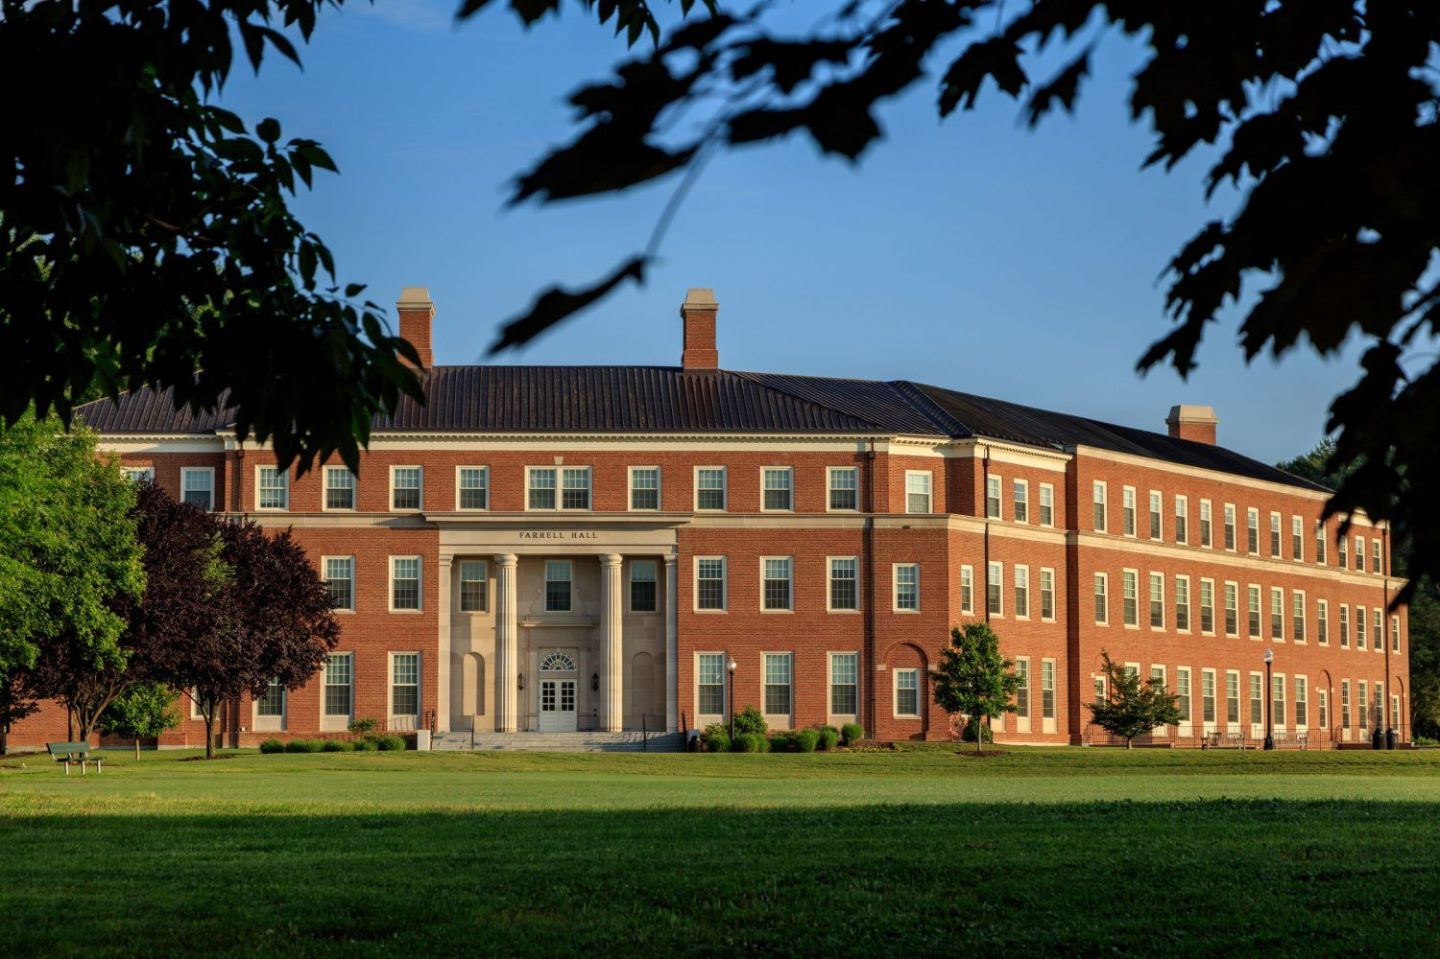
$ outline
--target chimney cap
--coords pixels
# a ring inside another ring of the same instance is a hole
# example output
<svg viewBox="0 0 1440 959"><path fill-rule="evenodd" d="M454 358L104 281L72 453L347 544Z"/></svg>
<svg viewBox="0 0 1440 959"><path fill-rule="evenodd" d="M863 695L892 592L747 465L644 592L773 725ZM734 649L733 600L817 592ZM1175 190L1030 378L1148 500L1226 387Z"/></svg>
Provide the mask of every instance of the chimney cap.
<svg viewBox="0 0 1440 959"><path fill-rule="evenodd" d="M718 303L713 288L689 288L681 309L713 309L718 310Z"/></svg>
<svg viewBox="0 0 1440 959"><path fill-rule="evenodd" d="M435 307L427 287L413 286L415 287L404 287L396 304L397 309L427 309L434 313Z"/></svg>
<svg viewBox="0 0 1440 959"><path fill-rule="evenodd" d="M1166 420L1167 425L1182 423L1209 424L1218 424L1218 420L1212 406L1206 405L1180 404L1172 406Z"/></svg>

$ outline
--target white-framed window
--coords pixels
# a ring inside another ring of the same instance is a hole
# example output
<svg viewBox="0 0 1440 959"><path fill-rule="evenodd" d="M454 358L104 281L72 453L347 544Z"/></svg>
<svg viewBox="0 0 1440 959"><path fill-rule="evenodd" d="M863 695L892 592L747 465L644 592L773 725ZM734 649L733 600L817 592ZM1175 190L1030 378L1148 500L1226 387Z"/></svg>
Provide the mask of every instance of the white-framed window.
<svg viewBox="0 0 1440 959"><path fill-rule="evenodd" d="M1161 492L1156 490L1151 490L1148 497L1149 515L1149 538L1158 541L1163 538L1163 498Z"/></svg>
<svg viewBox="0 0 1440 959"><path fill-rule="evenodd" d="M1211 579L1202 578L1199 583L1200 617L1200 627L1202 634L1214 635L1215 631L1215 582Z"/></svg>
<svg viewBox="0 0 1440 959"><path fill-rule="evenodd" d="M348 652L330 653L326 661L323 680L323 714L327 717L350 717L353 711L353 689L354 679L353 654Z"/></svg>
<svg viewBox="0 0 1440 959"><path fill-rule="evenodd" d="M828 557L829 578L828 591L828 609L832 611L859 611L860 601L857 557Z"/></svg>
<svg viewBox="0 0 1440 959"><path fill-rule="evenodd" d="M413 611L421 609L421 558L417 556L391 556L390 561L390 572L391 576L390 591L391 602L390 609L394 611Z"/></svg>
<svg viewBox="0 0 1440 959"><path fill-rule="evenodd" d="M560 509L565 510L589 510L591 506L591 471L589 467L564 467L560 469L561 489L561 500Z"/></svg>
<svg viewBox="0 0 1440 959"><path fill-rule="evenodd" d="M794 503L793 478L793 469L789 467L765 467L761 469L762 492L762 511L792 511Z"/></svg>
<svg viewBox="0 0 1440 959"><path fill-rule="evenodd" d="M1122 621L1124 626L1131 627L1138 627L1138 571L1127 569L1122 571Z"/></svg>
<svg viewBox="0 0 1440 959"><path fill-rule="evenodd" d="M1200 547L1207 548L1212 548L1212 504L1210 500L1201 499L1199 503L1200 537Z"/></svg>
<svg viewBox="0 0 1440 959"><path fill-rule="evenodd" d="M459 564L460 608L461 612L483 612L487 610L488 602L488 564L482 560L462 560Z"/></svg>
<svg viewBox="0 0 1440 959"><path fill-rule="evenodd" d="M1392 652L1401 652L1400 619L1398 615L1391 615L1391 644Z"/></svg>
<svg viewBox="0 0 1440 959"><path fill-rule="evenodd" d="M1377 574L1383 573L1383 541L1378 537L1372 538L1372 571Z"/></svg>
<svg viewBox="0 0 1440 959"><path fill-rule="evenodd" d="M527 510L554 510L557 505L557 484L558 474L557 469L548 467L534 467L526 469L527 483Z"/></svg>
<svg viewBox="0 0 1440 959"><path fill-rule="evenodd" d="M586 511L590 509L591 499L591 471L588 466L580 467L527 467L527 509L534 510Z"/></svg>
<svg viewBox="0 0 1440 959"><path fill-rule="evenodd" d="M1055 492L1053 484L1041 483L1039 487L1038 499L1039 511L1039 522L1042 527L1054 527L1054 506Z"/></svg>
<svg viewBox="0 0 1440 959"><path fill-rule="evenodd" d="M658 566L654 560L637 560L629 561L629 585L630 611L636 613L652 613L658 611Z"/></svg>
<svg viewBox="0 0 1440 959"><path fill-rule="evenodd" d="M1226 581L1224 587L1225 635L1237 638L1239 634L1238 617L1238 582Z"/></svg>
<svg viewBox="0 0 1440 959"><path fill-rule="evenodd" d="M1275 727L1282 728L1286 725L1286 676L1282 672L1272 675L1272 721Z"/></svg>
<svg viewBox="0 0 1440 959"><path fill-rule="evenodd" d="M488 466L458 466L456 481L457 493L457 510L488 510L489 470Z"/></svg>
<svg viewBox="0 0 1440 959"><path fill-rule="evenodd" d="M1356 534L1354 538L1354 569L1358 572L1365 572L1365 538Z"/></svg>
<svg viewBox="0 0 1440 959"><path fill-rule="evenodd" d="M699 611L723 611L727 609L727 590L726 559L722 556L696 557L695 607Z"/></svg>
<svg viewBox="0 0 1440 959"><path fill-rule="evenodd" d="M1340 648L1345 649L1350 648L1349 616L1349 608L1348 604L1341 604L1339 607L1339 642Z"/></svg>
<svg viewBox="0 0 1440 959"><path fill-rule="evenodd" d="M859 654L855 652L835 652L829 654L830 664L830 690L829 715L854 716L858 715L858 666Z"/></svg>
<svg viewBox="0 0 1440 959"><path fill-rule="evenodd" d="M1328 730L1330 727L1330 720L1328 690L1317 687L1316 691L1317 709L1318 728L1322 730Z"/></svg>
<svg viewBox="0 0 1440 959"><path fill-rule="evenodd" d="M1342 679L1340 684L1341 694L1341 727L1347 734L1352 725L1351 683L1349 679Z"/></svg>
<svg viewBox="0 0 1440 959"><path fill-rule="evenodd" d="M1028 723L1030 716L1029 661L1029 657L1017 657L1014 661L1014 668L1015 674L1019 681L1016 692L1017 719Z"/></svg>
<svg viewBox="0 0 1440 959"><path fill-rule="evenodd" d="M1282 518L1280 512L1272 511L1269 516L1269 524L1270 556L1276 558L1280 558L1282 554L1281 547L1281 530Z"/></svg>
<svg viewBox="0 0 1440 959"><path fill-rule="evenodd" d="M1303 547L1304 539L1303 528L1303 519L1299 516L1292 516L1291 530L1292 548L1292 559L1297 562L1304 562Z"/></svg>
<svg viewBox="0 0 1440 959"><path fill-rule="evenodd" d="M1094 481L1092 485L1092 521L1095 532L1107 532L1107 484L1102 481Z"/></svg>
<svg viewBox="0 0 1440 959"><path fill-rule="evenodd" d="M1016 478L1012 483L1012 520L1018 523L1029 523L1029 488L1028 481Z"/></svg>
<svg viewBox="0 0 1440 959"><path fill-rule="evenodd" d="M181 468L182 501L208 511L214 509L214 470L213 467Z"/></svg>
<svg viewBox="0 0 1440 959"><path fill-rule="evenodd" d="M391 653L391 715L399 717L418 717L420 713L419 653L409 652Z"/></svg>
<svg viewBox="0 0 1440 959"><path fill-rule="evenodd" d="M1247 508L1247 552L1251 555L1259 555L1259 512L1257 508Z"/></svg>
<svg viewBox="0 0 1440 959"><path fill-rule="evenodd" d="M1270 591L1270 614L1271 640L1284 640L1284 589L1277 587L1272 587Z"/></svg>
<svg viewBox="0 0 1440 959"><path fill-rule="evenodd" d="M1137 532L1137 496L1135 487L1125 486L1122 490L1122 531L1125 536L1135 537Z"/></svg>
<svg viewBox="0 0 1440 959"><path fill-rule="evenodd" d="M346 466L326 466L324 470L324 494L323 511L352 511L356 509L356 497L357 487L355 474Z"/></svg>
<svg viewBox="0 0 1440 959"><path fill-rule="evenodd" d="M1368 727L1368 682L1360 679L1357 683L1356 719L1358 727L1363 731Z"/></svg>
<svg viewBox="0 0 1440 959"><path fill-rule="evenodd" d="M1248 630L1250 638L1257 639L1261 638L1261 589L1259 585L1249 584L1247 588L1247 604Z"/></svg>
<svg viewBox="0 0 1440 959"><path fill-rule="evenodd" d="M151 465L143 467L121 467L121 473L123 478L127 481L133 484L146 483L154 483L154 469Z"/></svg>
<svg viewBox="0 0 1440 959"><path fill-rule="evenodd" d="M916 717L920 716L919 687L919 670L914 668L893 669L894 683L894 716L899 717Z"/></svg>
<svg viewBox="0 0 1440 959"><path fill-rule="evenodd" d="M1040 576L1041 618L1046 621L1054 621L1056 614L1055 579L1055 571L1050 568L1041 568Z"/></svg>
<svg viewBox="0 0 1440 959"><path fill-rule="evenodd" d="M726 511L728 496L727 468L722 466L701 466L695 468L695 510L700 511Z"/></svg>
<svg viewBox="0 0 1440 959"><path fill-rule="evenodd" d="M1366 607L1360 606L1355 606L1355 630L1356 648L1363 651L1367 648L1366 625Z"/></svg>
<svg viewBox="0 0 1440 959"><path fill-rule="evenodd" d="M1204 668L1202 672L1202 722L1213 725L1217 720L1216 679L1216 673L1214 669Z"/></svg>
<svg viewBox="0 0 1440 959"><path fill-rule="evenodd" d="M545 612L571 612L573 603L573 563L568 560L547 560L544 567L545 579Z"/></svg>
<svg viewBox="0 0 1440 959"><path fill-rule="evenodd" d="M1223 536L1224 550L1232 552L1236 551L1236 509L1233 504L1225 503L1223 507Z"/></svg>
<svg viewBox="0 0 1440 959"><path fill-rule="evenodd" d="M960 573L960 609L963 614L974 614L974 570L972 565L962 565Z"/></svg>
<svg viewBox="0 0 1440 959"><path fill-rule="evenodd" d="M1225 683L1226 691L1226 721L1228 725L1235 726L1241 723L1240 674L1238 670L1227 670Z"/></svg>
<svg viewBox="0 0 1440 959"><path fill-rule="evenodd" d="M986 475L986 484L985 514L988 519L1001 519L1001 499L1002 477L994 475Z"/></svg>
<svg viewBox="0 0 1440 959"><path fill-rule="evenodd" d="M1327 537L1325 524L1323 520L1317 519L1314 524L1315 548L1316 562L1321 565L1327 564Z"/></svg>
<svg viewBox="0 0 1440 959"><path fill-rule="evenodd" d="M722 652L699 652L697 656L697 714L706 717L717 717L724 716L726 712L725 694L726 672L726 655Z"/></svg>
<svg viewBox="0 0 1440 959"><path fill-rule="evenodd" d="M417 511L423 508L423 469L418 466L391 466L391 510Z"/></svg>
<svg viewBox="0 0 1440 959"><path fill-rule="evenodd" d="M1292 640L1297 643L1303 643L1307 642L1306 627L1306 595L1303 591L1295 590L1292 593L1292 609L1291 613L1292 633Z"/></svg>
<svg viewBox="0 0 1440 959"><path fill-rule="evenodd" d="M987 613L992 616L1003 616L1003 590L1004 582L1003 563L992 561L987 564L987 578L986 582L987 598Z"/></svg>
<svg viewBox="0 0 1440 959"><path fill-rule="evenodd" d="M761 609L765 611L792 611L793 584L792 582L793 570L791 557L761 557L762 592L761 601Z"/></svg>
<svg viewBox="0 0 1440 959"><path fill-rule="evenodd" d="M629 467L629 503L631 511L659 511L661 503L661 472L658 466Z"/></svg>
<svg viewBox="0 0 1440 959"><path fill-rule="evenodd" d="M1317 644L1324 646L1329 646L1329 635L1328 631L1329 619L1329 612L1328 601L1324 599L1318 599L1316 608L1317 616Z"/></svg>
<svg viewBox="0 0 1440 959"><path fill-rule="evenodd" d="M1337 559L1339 568L1346 569L1348 562L1348 552L1347 535L1340 532L1337 536Z"/></svg>
<svg viewBox="0 0 1440 959"><path fill-rule="evenodd" d="M1150 625L1152 629L1163 629L1165 625L1165 581L1163 573L1151 572L1149 576L1149 603Z"/></svg>
<svg viewBox="0 0 1440 959"><path fill-rule="evenodd" d="M1179 544L1188 544L1188 498L1183 495L1175 495L1174 500L1174 523L1175 541Z"/></svg>
<svg viewBox="0 0 1440 959"><path fill-rule="evenodd" d="M932 474L928 471L906 471L905 477L906 485L906 513L932 513Z"/></svg>
<svg viewBox="0 0 1440 959"><path fill-rule="evenodd" d="M353 556L322 556L322 565L324 576L332 607L338 610L351 611L355 610L355 560Z"/></svg>
<svg viewBox="0 0 1440 959"><path fill-rule="evenodd" d="M894 611L899 612L918 612L920 608L920 566L915 563L893 563L894 591Z"/></svg>
<svg viewBox="0 0 1440 959"><path fill-rule="evenodd" d="M255 701L257 717L283 720L285 715L286 695L286 690L279 678L272 678L267 685L265 690L259 698Z"/></svg>
<svg viewBox="0 0 1440 959"><path fill-rule="evenodd" d="M1308 681L1306 676L1296 674L1293 678L1294 690L1294 705L1295 727L1299 729L1305 729L1308 725Z"/></svg>
<svg viewBox="0 0 1440 959"><path fill-rule="evenodd" d="M1024 619L1029 618L1030 610L1029 600L1030 596L1029 569L1027 565L1019 564L1014 566L1013 576L1014 582L1014 613L1016 617Z"/></svg>
<svg viewBox="0 0 1440 959"><path fill-rule="evenodd" d="M1176 684L1177 708L1181 718L1181 724L1188 725L1193 721L1192 702L1191 669L1187 666L1178 666L1176 670Z"/></svg>
<svg viewBox="0 0 1440 959"><path fill-rule="evenodd" d="M1264 724L1263 705L1263 674L1256 672L1251 672L1249 685L1250 713L1250 721L1253 726L1260 727Z"/></svg>
<svg viewBox="0 0 1440 959"><path fill-rule="evenodd" d="M1373 643L1376 652L1383 652L1385 637L1383 614L1381 607L1374 607L1373 612L1374 620Z"/></svg>
<svg viewBox="0 0 1440 959"><path fill-rule="evenodd" d="M1190 632L1191 599L1190 594L1190 580L1188 576L1176 575L1174 586L1175 620L1175 630L1183 632Z"/></svg>
<svg viewBox="0 0 1440 959"><path fill-rule="evenodd" d="M1102 572L1096 572L1093 577L1094 616L1096 625L1108 625L1108 575Z"/></svg>
<svg viewBox="0 0 1440 959"><path fill-rule="evenodd" d="M1056 685L1055 674L1056 664L1054 659L1043 659L1042 663L1041 682L1042 706L1042 720L1053 722L1056 717Z"/></svg>
<svg viewBox="0 0 1440 959"><path fill-rule="evenodd" d="M288 510L289 500L289 476L287 471L281 470L274 466L257 466L257 510Z"/></svg>
<svg viewBox="0 0 1440 959"><path fill-rule="evenodd" d="M769 716L787 716L791 713L792 693L792 658L790 653L763 653L764 703L764 713Z"/></svg>
<svg viewBox="0 0 1440 959"><path fill-rule="evenodd" d="M828 509L832 511L859 511L859 470L855 467L827 467Z"/></svg>

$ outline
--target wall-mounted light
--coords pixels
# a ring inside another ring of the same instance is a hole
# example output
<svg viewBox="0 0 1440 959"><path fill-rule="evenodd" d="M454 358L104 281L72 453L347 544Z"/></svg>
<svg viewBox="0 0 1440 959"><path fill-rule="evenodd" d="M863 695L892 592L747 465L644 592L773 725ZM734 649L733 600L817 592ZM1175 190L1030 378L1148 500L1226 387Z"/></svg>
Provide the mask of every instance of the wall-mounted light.
<svg viewBox="0 0 1440 959"><path fill-rule="evenodd" d="M517 687L520 691L525 689L525 682L523 673L519 673L517 676Z"/></svg>
<svg viewBox="0 0 1440 959"><path fill-rule="evenodd" d="M598 673L592 673L592 691L598 691L599 687L599 680Z"/></svg>

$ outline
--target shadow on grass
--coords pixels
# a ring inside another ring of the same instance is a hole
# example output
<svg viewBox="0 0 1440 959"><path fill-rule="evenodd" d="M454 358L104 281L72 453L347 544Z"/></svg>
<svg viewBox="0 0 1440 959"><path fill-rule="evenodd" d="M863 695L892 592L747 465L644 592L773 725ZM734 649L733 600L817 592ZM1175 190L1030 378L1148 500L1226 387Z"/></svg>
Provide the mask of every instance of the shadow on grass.
<svg viewBox="0 0 1440 959"><path fill-rule="evenodd" d="M174 955L199 949L208 955L737 955L928 955L1002 950L1019 955L1212 955L1264 949L1270 955L1425 952L1434 947L1432 909L1440 882L1440 803L1206 801L1202 802L1045 805L908 805L761 811L690 810L481 813L364 813L341 815L23 815L0 819L0 912L6 917L5 954ZM57 911L85 917L83 922L56 922Z"/></svg>

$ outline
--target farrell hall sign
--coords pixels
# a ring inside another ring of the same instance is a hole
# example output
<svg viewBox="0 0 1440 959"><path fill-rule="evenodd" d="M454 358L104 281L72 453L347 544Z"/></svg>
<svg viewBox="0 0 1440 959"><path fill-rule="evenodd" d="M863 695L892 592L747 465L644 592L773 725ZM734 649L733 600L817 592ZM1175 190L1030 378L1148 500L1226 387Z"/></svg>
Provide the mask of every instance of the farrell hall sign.
<svg viewBox="0 0 1440 959"><path fill-rule="evenodd" d="M581 540L599 540L599 533L595 531L582 531L578 530L564 531L520 531L517 537L521 540L564 540L568 541Z"/></svg>

